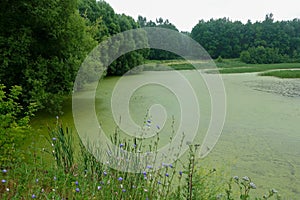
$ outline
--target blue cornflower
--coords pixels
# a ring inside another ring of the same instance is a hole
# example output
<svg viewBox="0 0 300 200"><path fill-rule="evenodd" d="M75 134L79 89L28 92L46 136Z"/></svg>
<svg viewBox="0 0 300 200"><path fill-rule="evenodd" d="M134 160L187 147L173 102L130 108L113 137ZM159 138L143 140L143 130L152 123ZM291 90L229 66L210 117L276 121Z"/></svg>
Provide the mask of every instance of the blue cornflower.
<svg viewBox="0 0 300 200"><path fill-rule="evenodd" d="M167 177L169 177L169 174L167 173L164 175Z"/></svg>
<svg viewBox="0 0 300 200"><path fill-rule="evenodd" d="M3 173L7 173L7 170L5 169L2 170Z"/></svg>
<svg viewBox="0 0 300 200"><path fill-rule="evenodd" d="M252 182L250 182L249 186L250 184L250 188L255 189L256 189L256 185Z"/></svg>
<svg viewBox="0 0 300 200"><path fill-rule="evenodd" d="M34 199L36 198L36 195L34 194L33 193L31 197Z"/></svg>
<svg viewBox="0 0 300 200"><path fill-rule="evenodd" d="M173 165L171 164L168 165L170 166L168 167L173 168Z"/></svg>
<svg viewBox="0 0 300 200"><path fill-rule="evenodd" d="M148 169L152 169L152 166L150 165L147 166Z"/></svg>
<svg viewBox="0 0 300 200"><path fill-rule="evenodd" d="M121 181L124 179L121 177L119 177L118 180Z"/></svg>
<svg viewBox="0 0 300 200"><path fill-rule="evenodd" d="M79 184L78 181L75 181L75 185L78 185Z"/></svg>
<svg viewBox="0 0 300 200"><path fill-rule="evenodd" d="M4 179L3 178L1 182L3 183L6 183L6 180Z"/></svg>
<svg viewBox="0 0 300 200"><path fill-rule="evenodd" d="M148 174L144 171L143 174L145 176Z"/></svg>
<svg viewBox="0 0 300 200"><path fill-rule="evenodd" d="M182 171L179 171L179 175L182 176Z"/></svg>
<svg viewBox="0 0 300 200"><path fill-rule="evenodd" d="M250 181L249 177L245 176L242 178L244 181Z"/></svg>
<svg viewBox="0 0 300 200"><path fill-rule="evenodd" d="M80 192L80 189L78 188L75 189L76 192Z"/></svg>

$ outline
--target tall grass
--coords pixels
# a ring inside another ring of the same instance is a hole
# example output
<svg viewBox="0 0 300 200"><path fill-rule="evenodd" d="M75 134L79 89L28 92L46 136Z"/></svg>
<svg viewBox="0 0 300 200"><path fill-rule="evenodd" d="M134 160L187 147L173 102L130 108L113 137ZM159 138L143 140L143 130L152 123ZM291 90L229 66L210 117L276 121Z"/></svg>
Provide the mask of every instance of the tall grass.
<svg viewBox="0 0 300 200"><path fill-rule="evenodd" d="M57 124L56 128L50 129L48 141L50 145L42 149L31 148L29 154L30 162L22 163L10 168L2 169L0 176L2 180L0 184L0 199L99 199L103 200L108 199L178 199L176 200L185 199L232 199L233 193L231 184L240 184L240 199L250 199L250 190L255 189L252 182L238 182L234 177L228 182L229 188L225 190L224 184L216 174L216 169L204 170L201 166L201 161L196 158L198 145L190 145L188 161L178 160L173 163L162 163L160 169L156 170L152 170L152 166L147 166L139 172L135 173L124 172L113 169L106 163L101 163L89 152L93 152L94 145L90 142L85 145L74 137L74 133L67 127ZM121 139L117 130L111 140L117 146L119 150L135 151L142 150L143 145L142 141L135 139L130 141ZM157 150L158 138L154 143L146 146L153 151ZM264 199L277 195L277 190L270 190L269 196ZM49 160L44 158L50 156ZM113 162L113 160L108 160L108 162Z"/></svg>

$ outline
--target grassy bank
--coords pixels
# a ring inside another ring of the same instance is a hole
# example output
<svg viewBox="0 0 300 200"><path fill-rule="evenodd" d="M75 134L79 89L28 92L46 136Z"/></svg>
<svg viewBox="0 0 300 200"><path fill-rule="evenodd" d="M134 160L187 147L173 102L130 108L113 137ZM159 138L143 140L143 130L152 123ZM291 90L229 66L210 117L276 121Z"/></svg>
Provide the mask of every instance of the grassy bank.
<svg viewBox="0 0 300 200"><path fill-rule="evenodd" d="M274 71L262 73L259 75L264 76L271 76L281 78L300 78L300 70L280 70L278 71Z"/></svg>
<svg viewBox="0 0 300 200"><path fill-rule="evenodd" d="M118 162L123 163L122 159L112 157L105 163L98 162L82 143L73 139L74 135L68 128L64 127L57 123L57 126L51 129L47 138L48 144L43 148L37 148L32 145L28 151L29 158L24 162L16 163L15 167L5 168L0 173L1 182L0 189L0 195L1 199L200 199L225 199L229 200L236 199L240 199L245 200L250 199L251 191L257 188L254 182L247 176L240 178L236 176L225 182L220 178L221 174L214 169L211 170L203 169L195 159L195 155L197 151L197 146L191 145L187 161L178 160L173 163L167 163L161 162L161 167L157 170L152 170L152 166L148 165L142 170L132 173L118 171L110 167L112 162ZM134 152L139 149L141 144L120 140L116 132L113 142L116 146L116 151L120 154L124 150ZM262 199L268 199L272 197L276 199L280 198L275 189L271 189ZM51 160L45 161L44 157L48 157ZM94 148L89 146L88 149Z"/></svg>

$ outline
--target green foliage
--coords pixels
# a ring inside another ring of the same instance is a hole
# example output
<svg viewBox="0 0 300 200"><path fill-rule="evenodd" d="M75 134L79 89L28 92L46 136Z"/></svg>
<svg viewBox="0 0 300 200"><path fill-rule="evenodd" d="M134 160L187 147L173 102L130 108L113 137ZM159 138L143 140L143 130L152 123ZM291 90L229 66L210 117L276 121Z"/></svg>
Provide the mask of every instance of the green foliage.
<svg viewBox="0 0 300 200"><path fill-rule="evenodd" d="M248 51L249 48L253 48L264 52L271 58L264 58L267 60L262 62L266 63L281 62L275 55L281 55L280 57L288 58L294 60L299 58L300 46L300 20L296 19L289 21L285 21L275 22L272 14L266 15L265 21L252 23L249 19L245 25L239 21L232 21L226 18L218 19L212 19L208 21L200 20L198 24L192 29L191 37L206 49L213 59L219 56L223 58L238 58L240 55L244 62L250 63L254 63L252 55L249 56L246 52L242 53L244 51ZM263 63L259 60L259 56L254 58L259 61L256 63ZM263 51L262 47L266 48Z"/></svg>
<svg viewBox="0 0 300 200"><path fill-rule="evenodd" d="M113 9L109 4L104 1L86 0L80 0L79 5L79 11L81 15L86 19L86 23L92 32L94 37L99 43L103 41L109 37L115 34L123 32L127 30L135 29L139 27L138 23L131 17L124 15L125 14L120 15L115 13ZM144 58L148 55L149 51L148 49L144 49L130 52L120 57L112 63L110 65L107 70L107 75L123 75L131 69L144 63ZM122 38L119 44L113 44L116 46L112 47L110 45L109 49L117 53L120 48L125 48L121 45L127 45L130 47L136 46L136 42L142 42L147 43L146 35L129 35L128 38ZM103 59L106 58L106 52L102 52L101 58ZM106 63L106 60L100 60L104 63Z"/></svg>
<svg viewBox="0 0 300 200"><path fill-rule="evenodd" d="M288 59L283 56L284 55L279 54L279 49L267 48L269 47L266 48L262 46L259 46L255 48L253 47L249 48L247 51L243 51L240 56L241 61L246 63L253 64L266 64L279 63L288 61Z"/></svg>
<svg viewBox="0 0 300 200"><path fill-rule="evenodd" d="M19 149L21 141L23 141L30 133L29 120L35 110L35 105L31 104L27 109L23 108L21 104L19 103L22 92L21 86L14 86L6 93L6 87L2 84L0 84L0 167L10 167L16 162L22 160L23 156Z"/></svg>
<svg viewBox="0 0 300 200"><path fill-rule="evenodd" d="M93 40L85 27L85 23L77 11L77 6L76 1L71 0L47 1L35 1L24 0L12 2L5 0L0 2L0 16L1 20L0 25L0 79L9 87L15 85L19 85L23 87L22 101L22 105L27 106L32 102L36 102L39 109L45 108L54 110L57 114L61 100L61 96L69 93L72 89L74 78L81 63L87 54L96 44Z"/></svg>

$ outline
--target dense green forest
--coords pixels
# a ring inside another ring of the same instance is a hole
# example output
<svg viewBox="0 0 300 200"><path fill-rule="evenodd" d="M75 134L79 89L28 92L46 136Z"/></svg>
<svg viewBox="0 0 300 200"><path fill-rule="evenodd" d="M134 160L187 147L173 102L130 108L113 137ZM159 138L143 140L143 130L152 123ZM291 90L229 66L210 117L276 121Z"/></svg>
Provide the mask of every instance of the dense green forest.
<svg viewBox="0 0 300 200"><path fill-rule="evenodd" d="M191 30L191 37L198 42L208 51L212 58L216 58L220 56L224 58L237 58L241 56L241 60L247 63L274 63L300 60L300 19L295 19L291 21L274 21L272 14L267 14L264 21L252 23L249 19L246 25L239 21L232 21L226 18L220 19L212 19L208 21L200 20L198 24Z"/></svg>

